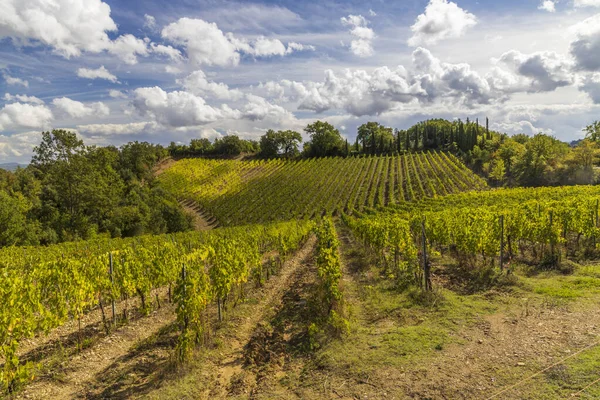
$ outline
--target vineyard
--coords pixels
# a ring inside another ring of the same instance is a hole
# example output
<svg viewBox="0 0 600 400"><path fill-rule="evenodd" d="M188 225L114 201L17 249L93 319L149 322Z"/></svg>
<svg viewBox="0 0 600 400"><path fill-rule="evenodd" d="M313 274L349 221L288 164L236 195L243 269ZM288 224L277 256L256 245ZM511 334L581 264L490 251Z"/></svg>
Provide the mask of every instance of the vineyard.
<svg viewBox="0 0 600 400"><path fill-rule="evenodd" d="M413 278L424 287L428 286L427 276L423 282L422 274L427 275L427 247L451 256L462 267L479 271L483 267L493 274L495 266L498 271L511 271L511 264L514 260L547 268L557 267L561 260L568 258L583 259L595 256L600 235L599 207L600 188L591 186L575 187L516 189L463 193L436 199L426 199L419 202L392 206L379 213L371 212L365 213L360 217L345 217L346 223L363 241L380 255L382 265L393 265L395 275Z"/></svg>
<svg viewBox="0 0 600 400"><path fill-rule="evenodd" d="M447 153L429 152L425 153L392 156L309 159L298 161L275 160L265 161L241 161L198 159L187 159L179 161L160 176L161 183L180 199L194 201L224 226L264 222L345 213L427 198L434 198L465 191L486 189L485 182L469 170L453 156Z"/></svg>
<svg viewBox="0 0 600 400"><path fill-rule="evenodd" d="M519 354L546 334L540 326L551 325L553 332L563 328L567 319L574 328L566 338L552 341L540 363L526 366L532 374L559 357L565 346L578 351L594 348L589 340L600 317L588 309L600 300L600 274L595 263L600 256L600 186L542 188L488 189L483 181L448 154L431 152L398 156L257 161L195 159L178 161L159 176L162 185L175 194L183 204L215 219L210 230L128 238L106 238L41 247L7 247L0 249L0 364L0 391L12 397L35 385L40 363L24 349L67 325L73 326L74 354L89 354L90 344L82 333L82 320L94 313L101 335L107 338L140 321L170 314L172 322L130 349L97 376L112 376L108 391L96 391L92 384L65 397L113 398L141 397L152 392L153 398L182 398L202 391L204 398L226 398L242 393L263 393L255 398L272 398L274 389L303 398L358 397L384 398L388 392L432 398L460 398L461 390L479 398L460 371L460 359L444 347L450 342L463 358L473 334L480 338L477 345L494 356L479 368L496 377L498 359L511 374L485 383L486 390L498 391L518 380L523 361L505 360L509 353ZM153 357L144 354L166 341L165 367L156 374L166 379L136 395L134 384L127 393L121 392L120 361L141 352L136 367L144 381L155 372L142 363ZM567 368L581 368L581 379L552 390L563 395L571 388L585 388L596 368L576 359ZM456 388L435 381L444 364L452 365ZM541 381L513 398L534 398L551 384ZM501 332L519 320L519 330L510 329L510 342L495 338L486 324ZM414 360L431 362L428 380L416 379L430 363L415 371ZM574 310L554 305L582 298ZM62 393L35 391L34 399ZM165 372L172 368L184 376L182 381ZM539 320L550 306L549 319ZM364 387L365 375L375 382ZM538 307L533 320L529 307ZM529 349L526 357L539 357ZM415 383L426 381L426 389Z"/></svg>
<svg viewBox="0 0 600 400"><path fill-rule="evenodd" d="M115 315L114 303L140 296L142 312L149 313L152 307L160 307L159 299L149 298L153 288L169 287L169 299L175 302L181 333L177 348L178 357L184 361L195 345L201 343L202 335L209 326L204 316L206 307L213 302L218 302L218 319L222 319L226 301L233 301L243 294L245 283L250 279L260 286L269 275L275 272L276 264L271 261L263 268L263 254L277 251L279 264L305 240L312 227L311 222L290 222L271 226L257 226L223 229L201 234L195 232L170 236L154 236L123 240L110 240L53 246L45 248L7 248L0 251L0 273L4 282L0 289L0 303L4 305L0 310L0 359L4 364L0 377L3 391L14 392L16 386L32 374L33 365L19 363L18 350L20 342L35 335L44 335L71 319L79 319L93 308L100 307L105 328L108 332L118 319L128 320L126 307L122 316ZM112 303L112 314L107 310Z"/></svg>

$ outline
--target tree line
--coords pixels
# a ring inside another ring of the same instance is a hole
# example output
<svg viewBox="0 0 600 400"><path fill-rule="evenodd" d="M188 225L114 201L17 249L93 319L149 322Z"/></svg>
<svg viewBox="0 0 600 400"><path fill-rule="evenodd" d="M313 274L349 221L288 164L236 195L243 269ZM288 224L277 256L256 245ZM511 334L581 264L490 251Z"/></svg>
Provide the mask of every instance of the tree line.
<svg viewBox="0 0 600 400"><path fill-rule="evenodd" d="M102 235L117 237L183 231L191 228L191 221L174 197L155 184L152 168L158 161L168 156L168 152L163 146L146 143L132 142L119 147L109 146L105 147L87 146L73 133L62 130L42 133L41 143L35 149L30 166L11 172L0 169L0 246L50 244L59 242L93 238Z"/></svg>
<svg viewBox="0 0 600 400"><path fill-rule="evenodd" d="M358 127L355 143L349 143L331 123L320 121L307 125L304 131L309 137L300 151L303 136L298 132L289 130L281 131L268 130L257 142L240 139L236 136L225 136L212 143L207 139L195 139L187 146L171 144L169 150L171 155L176 156L185 154L189 156L232 155L251 153L258 157L267 158L281 157L286 158L335 156L358 156L392 154L433 150L452 152L477 173L488 179L493 186L534 186L592 184L598 181L596 169L600 139L600 122L595 122L585 128L587 138L572 146L543 133L532 136L521 134L511 136L489 129L488 117L483 123L467 119L463 121L459 119L452 121L441 119L433 119L420 122L405 130L396 129L374 122L368 122Z"/></svg>

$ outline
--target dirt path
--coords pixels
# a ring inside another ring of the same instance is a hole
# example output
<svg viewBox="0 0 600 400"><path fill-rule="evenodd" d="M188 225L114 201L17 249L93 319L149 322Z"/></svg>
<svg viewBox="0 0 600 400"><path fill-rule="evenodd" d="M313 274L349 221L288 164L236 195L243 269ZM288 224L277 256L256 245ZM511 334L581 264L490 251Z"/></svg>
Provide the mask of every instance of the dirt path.
<svg viewBox="0 0 600 400"><path fill-rule="evenodd" d="M366 384L358 377L338 371L327 378L331 385L344 388L335 393L335 397L354 398L358 395L373 398L458 399L486 399L502 390L510 387L581 350L600 342L600 310L591 302L554 302L527 294L504 294L509 297L520 296L517 301L502 300L502 293L490 293L501 306L494 313L479 316L473 323L465 324L450 335L448 343L413 364L391 363L387 366L372 369ZM366 314L358 288L374 282L364 254L354 254L356 244L346 231L341 229L340 236L344 268L345 296L353 304L357 325L379 336L391 334L398 324L405 325L393 314L385 315L375 321ZM567 367L562 363L547 371L501 394L497 399L565 399L595 379L590 378L584 382L578 382L579 376L569 375ZM580 357L583 361L599 350L596 346L582 352ZM346 348L349 353L354 351L351 345ZM577 362L577 356L570 361Z"/></svg>
<svg viewBox="0 0 600 400"><path fill-rule="evenodd" d="M194 229L200 231L204 231L213 229L219 226L217 221L206 212L197 204L190 200L180 200L179 202L186 212L193 216L193 221Z"/></svg>
<svg viewBox="0 0 600 400"><path fill-rule="evenodd" d="M169 157L162 160L155 165L153 169L153 173L156 177L160 175L170 168L170 167L176 163L176 160L175 160L170 157Z"/></svg>
<svg viewBox="0 0 600 400"><path fill-rule="evenodd" d="M163 301L163 306L146 317L134 321L122 327L108 336L103 337L93 346L83 350L72 358L62 361L60 366L54 366L54 368L62 368L60 379L38 379L25 388L23 392L19 394L18 398L33 399L67 399L80 397L88 381L111 364L113 360L126 353L140 341L144 340L157 332L166 325L172 323L175 318L173 306Z"/></svg>
<svg viewBox="0 0 600 400"><path fill-rule="evenodd" d="M264 320L277 309L282 300L283 294L290 286L294 280L294 276L313 254L317 237L311 236L304 245L293 257L285 263L277 277L268 281L262 289L259 302L254 307L252 317L241 322L236 328L234 337L230 338L231 345L218 366L218 382L210 394L210 398L227 398L233 393L241 389L237 387L239 383L237 379L242 376L246 357L245 349L253 334Z"/></svg>

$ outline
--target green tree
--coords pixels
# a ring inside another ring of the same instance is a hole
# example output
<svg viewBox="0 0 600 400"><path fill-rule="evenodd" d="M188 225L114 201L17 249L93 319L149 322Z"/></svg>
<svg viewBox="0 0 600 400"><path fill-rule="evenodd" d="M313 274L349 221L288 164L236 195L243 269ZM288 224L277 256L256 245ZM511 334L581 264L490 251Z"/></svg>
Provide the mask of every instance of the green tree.
<svg viewBox="0 0 600 400"><path fill-rule="evenodd" d="M594 121L593 123L587 126L582 130L586 133L586 138L592 141L596 142L600 141L600 121Z"/></svg>
<svg viewBox="0 0 600 400"><path fill-rule="evenodd" d="M504 182L505 176L505 167L504 162L502 158L498 158L493 162L491 170L489 176L492 180L500 184Z"/></svg>
<svg viewBox="0 0 600 400"><path fill-rule="evenodd" d="M260 138L260 156L267 158L272 158L281 155L288 157L292 157L298 154L298 148L299 144L302 140L300 133L290 130L276 132L270 129Z"/></svg>
<svg viewBox="0 0 600 400"><path fill-rule="evenodd" d="M362 144L364 152L372 154L381 153L389 151L394 140L393 129L384 127L384 126L376 122L367 122L359 127L357 138Z"/></svg>
<svg viewBox="0 0 600 400"><path fill-rule="evenodd" d="M504 141L498 150L497 154L503 161L506 171L506 176L511 176L512 168L514 164L521 156L525 151L525 146L517 141L510 139Z"/></svg>
<svg viewBox="0 0 600 400"><path fill-rule="evenodd" d="M311 138L310 142L306 142L304 151L307 156L312 157L334 156L343 155L345 143L338 130L327 122L317 121L315 123L307 125L307 126L304 130Z"/></svg>

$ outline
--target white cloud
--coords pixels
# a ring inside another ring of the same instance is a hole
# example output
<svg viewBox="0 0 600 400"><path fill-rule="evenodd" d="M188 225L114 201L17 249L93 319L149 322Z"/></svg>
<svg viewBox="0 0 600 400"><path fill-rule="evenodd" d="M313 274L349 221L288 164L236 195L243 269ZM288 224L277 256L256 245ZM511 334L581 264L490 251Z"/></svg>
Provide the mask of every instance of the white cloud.
<svg viewBox="0 0 600 400"><path fill-rule="evenodd" d="M247 95L247 102L242 111L242 117L252 121L261 120L277 121L281 122L283 120L295 118L291 113L281 106L272 104L263 98L255 95Z"/></svg>
<svg viewBox="0 0 600 400"><path fill-rule="evenodd" d="M411 28L413 35L409 38L408 43L411 46L417 46L425 44L434 44L442 40L452 38L456 38L464 35L466 31L477 24L477 20L476 16L460 8L456 3L445 0L431 0L426 8L424 13L419 15Z"/></svg>
<svg viewBox="0 0 600 400"><path fill-rule="evenodd" d="M302 45L294 42L289 43L287 47L278 39L261 36L251 40L236 36L231 33L224 34L215 23L210 23L200 19L181 18L176 22L163 28L161 35L165 39L177 45L184 46L191 62L196 65L235 66L239 64L241 57L241 53L256 57L285 56L295 51L306 50L314 50L313 46Z"/></svg>
<svg viewBox="0 0 600 400"><path fill-rule="evenodd" d="M528 91L533 92L539 92L552 91L560 87L567 86L573 84L575 77L572 72L573 62L569 59L561 55L554 52L538 52L530 54L524 54L516 50L512 50L505 53L500 57L499 61L509 66L520 75L530 79ZM523 82L518 82L519 91Z"/></svg>
<svg viewBox="0 0 600 400"><path fill-rule="evenodd" d="M188 56L192 62L197 65L212 65L223 66L238 65L240 56L235 47L219 28L215 23L209 23L199 19L182 18L175 22L163 28L161 35L164 38L178 45L185 46Z"/></svg>
<svg viewBox="0 0 600 400"><path fill-rule="evenodd" d="M592 71L600 71L600 13L588 18L572 27L571 30L575 33L576 39L570 45L570 51L574 58L578 69Z"/></svg>
<svg viewBox="0 0 600 400"><path fill-rule="evenodd" d="M44 101L34 96L22 95L16 94L18 95L12 95L6 92L3 98L5 101L26 103L35 104L42 105L40 104L45 104Z"/></svg>
<svg viewBox="0 0 600 400"><path fill-rule="evenodd" d="M107 80L116 84L118 81L117 77L111 73L102 65L102 66L97 69L79 68L77 71L77 76L81 78L90 79L100 79Z"/></svg>
<svg viewBox="0 0 600 400"><path fill-rule="evenodd" d="M116 56L128 65L135 65L138 61L137 56L148 56L148 40L144 40L137 38L131 34L126 34L120 36L108 46L108 52Z"/></svg>
<svg viewBox="0 0 600 400"><path fill-rule="evenodd" d="M128 98L128 95L125 93L118 90L111 89L110 91L109 89L109 96L113 98L124 98L122 99Z"/></svg>
<svg viewBox="0 0 600 400"><path fill-rule="evenodd" d="M151 15L145 14L144 15L144 27L149 29L154 30L156 27L157 26L155 17Z"/></svg>
<svg viewBox="0 0 600 400"><path fill-rule="evenodd" d="M377 16L377 13L371 9L369 9L369 16L373 17Z"/></svg>
<svg viewBox="0 0 600 400"><path fill-rule="evenodd" d="M178 62L183 60L183 55L182 57L181 51L170 46L160 45L162 44L151 43L151 50L153 53L166 56L172 60Z"/></svg>
<svg viewBox="0 0 600 400"><path fill-rule="evenodd" d="M538 7L539 10L542 10L553 13L556 11L555 4L555 2L551 0L544 0Z"/></svg>
<svg viewBox="0 0 600 400"><path fill-rule="evenodd" d="M4 106L0 111L0 130L6 130L26 128L44 128L48 127L53 119L53 115L50 109L44 105L37 105L18 103L12 103Z"/></svg>
<svg viewBox="0 0 600 400"><path fill-rule="evenodd" d="M41 138L39 131L31 131L29 132L18 133L11 135L4 135L0 134L0 158L7 161L23 161L23 157L32 153L35 146L38 145Z"/></svg>
<svg viewBox="0 0 600 400"><path fill-rule="evenodd" d="M221 100L238 100L243 97L243 93L237 89L230 89L227 84L214 82L208 80L205 74L202 70L197 70L183 79L177 80L177 83L183 87L187 91L195 95L203 97L211 96Z"/></svg>
<svg viewBox="0 0 600 400"><path fill-rule="evenodd" d="M574 5L576 8L585 7L600 7L600 0L574 0Z"/></svg>
<svg viewBox="0 0 600 400"><path fill-rule="evenodd" d="M19 78L13 77L3 72L3 76L8 86L9 85L20 85L25 87L29 87L29 82L26 80Z"/></svg>
<svg viewBox="0 0 600 400"><path fill-rule="evenodd" d="M47 45L53 48L55 52L67 58L80 55L82 51L99 52L107 48L110 43L107 31L117 31L117 26L110 16L110 5L98 0L3 0L0 15L0 37L10 37L26 45L33 45L37 42Z"/></svg>
<svg viewBox="0 0 600 400"><path fill-rule="evenodd" d="M207 104L204 99L193 94L183 91L175 91L167 93L159 87L137 88L134 92L135 97L132 104L139 114L150 117L163 126L174 127L197 126L236 116L236 113L227 106L220 108L215 108Z"/></svg>
<svg viewBox="0 0 600 400"><path fill-rule="evenodd" d="M286 53L286 54L290 54L296 51L314 51L316 50L315 46L310 45L306 45L294 42L289 42L287 46Z"/></svg>
<svg viewBox="0 0 600 400"><path fill-rule="evenodd" d="M92 116L106 116L110 114L110 110L103 102L98 102L87 105L81 102L64 97L60 98L57 98L52 101L52 105L56 107L57 110L73 118L78 118L76 119Z"/></svg>
<svg viewBox="0 0 600 400"><path fill-rule="evenodd" d="M77 131L86 136L107 136L130 135L134 135L144 133L148 133L154 130L158 126L153 122L133 122L135 123L117 124L95 124L77 125Z"/></svg>
<svg viewBox="0 0 600 400"><path fill-rule="evenodd" d="M172 66L173 65L169 65L165 66L165 72L169 74L177 75L182 73L183 72L180 68Z"/></svg>
<svg viewBox="0 0 600 400"><path fill-rule="evenodd" d="M350 15L347 17L342 17L341 20L342 25L350 28L350 33L355 39L351 40L350 49L352 53L360 57L368 57L373 55L372 40L376 37L372 29L368 27L368 20L361 15Z"/></svg>
<svg viewBox="0 0 600 400"><path fill-rule="evenodd" d="M595 104L600 104L600 73L594 73L589 76L585 77L580 84L579 87L580 90L588 94L589 96Z"/></svg>

